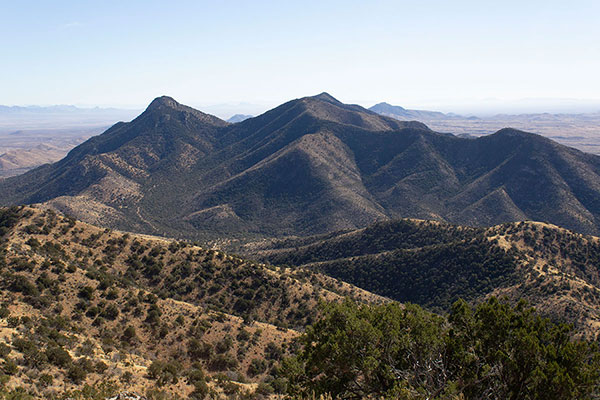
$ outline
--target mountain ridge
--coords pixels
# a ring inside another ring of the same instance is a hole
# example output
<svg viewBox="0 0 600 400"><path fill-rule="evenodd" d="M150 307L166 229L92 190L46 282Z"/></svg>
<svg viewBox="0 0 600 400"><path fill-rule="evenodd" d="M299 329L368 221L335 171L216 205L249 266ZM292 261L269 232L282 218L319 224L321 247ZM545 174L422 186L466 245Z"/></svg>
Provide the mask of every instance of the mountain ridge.
<svg viewBox="0 0 600 400"><path fill-rule="evenodd" d="M118 123L72 150L63 160L0 183L0 205L47 202L51 206L89 222L127 230L204 240L315 234L363 227L379 220L409 217L438 220L468 225L485 226L525 219L545 221L583 232L598 234L600 219L600 157L574 150L537 135L508 128L478 139L466 139L435 132L419 122L397 120L354 105L343 104L327 93L291 100L261 115L233 124L185 106L166 96L155 99L146 110L130 123Z"/></svg>

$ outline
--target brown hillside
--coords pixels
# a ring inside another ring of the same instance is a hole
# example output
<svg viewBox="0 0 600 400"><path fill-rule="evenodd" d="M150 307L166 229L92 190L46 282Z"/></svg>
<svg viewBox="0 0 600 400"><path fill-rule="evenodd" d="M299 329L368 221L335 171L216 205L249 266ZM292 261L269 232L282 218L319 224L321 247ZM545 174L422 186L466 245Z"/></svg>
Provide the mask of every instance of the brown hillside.
<svg viewBox="0 0 600 400"><path fill-rule="evenodd" d="M185 397L194 389L190 373L200 370L213 377L208 386L217 394L227 390L251 390L258 383L271 379L272 369L286 352L299 330L315 317L317 302L322 299L333 300L345 295L369 301L384 300L320 274L274 268L182 242L101 229L39 208L22 207L0 210L0 268L2 272L0 283L0 343L3 366L2 383L8 390L21 386L39 398L53 398L70 390L80 390L87 384L110 393L118 388L144 393L154 390ZM150 367L153 363L168 367L157 374Z"/></svg>

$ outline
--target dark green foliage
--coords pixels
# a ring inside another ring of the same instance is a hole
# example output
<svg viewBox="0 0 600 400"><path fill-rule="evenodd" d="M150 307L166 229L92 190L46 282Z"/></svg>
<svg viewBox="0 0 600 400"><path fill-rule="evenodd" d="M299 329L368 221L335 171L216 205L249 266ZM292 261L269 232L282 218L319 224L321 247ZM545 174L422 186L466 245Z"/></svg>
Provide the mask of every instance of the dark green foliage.
<svg viewBox="0 0 600 400"><path fill-rule="evenodd" d="M0 343L0 358L5 358L10 354L11 350L9 346L4 343Z"/></svg>
<svg viewBox="0 0 600 400"><path fill-rule="evenodd" d="M109 320L115 320L118 316L120 312L119 311L119 310L115 304L109 304L104 308L100 314L100 316Z"/></svg>
<svg viewBox="0 0 600 400"><path fill-rule="evenodd" d="M274 389L270 384L263 382L262 382L258 384L258 385L255 392L257 394L265 396L268 396L273 394L275 390Z"/></svg>
<svg viewBox="0 0 600 400"><path fill-rule="evenodd" d="M211 358L213 352L212 345L209 343L204 342L194 338L188 342L188 353L193 360L197 360L202 359L207 360Z"/></svg>
<svg viewBox="0 0 600 400"><path fill-rule="evenodd" d="M148 309L146 319L145 321L150 324L153 325L160 323L160 317L162 314L162 312L157 304L152 304Z"/></svg>
<svg viewBox="0 0 600 400"><path fill-rule="evenodd" d="M293 239L286 239L275 242L271 247L277 249L290 249L294 247L294 251L285 251L281 257L276 253L271 259L275 264L286 264L299 265L326 260L333 260L346 257L359 256L401 249L410 249L456 242L473 238L483 233L484 229L479 229L424 221L402 220L378 222L362 230L353 232L338 232L325 235Z"/></svg>
<svg viewBox="0 0 600 400"><path fill-rule="evenodd" d="M158 385L161 386L168 384L174 384L178 382L179 377L182 367L180 363L176 361L165 361L157 360L152 363L148 369L148 373L149 377L156 380Z"/></svg>
<svg viewBox="0 0 600 400"><path fill-rule="evenodd" d="M25 243L31 247L33 248L31 249L37 249L41 245L39 241L35 238L31 237L33 238L29 238Z"/></svg>
<svg viewBox="0 0 600 400"><path fill-rule="evenodd" d="M49 374L41 374L39 378L39 382L42 387L46 387L52 385L52 384L54 380L53 376Z"/></svg>
<svg viewBox="0 0 600 400"><path fill-rule="evenodd" d="M28 277L18 274L12 275L12 281L10 285L10 289L16 292L19 292L27 296L39 296L39 291L36 285L31 282Z"/></svg>
<svg viewBox="0 0 600 400"><path fill-rule="evenodd" d="M238 367L238 361L232 356L228 353L218 354L212 356L208 364L209 368L214 371L232 370Z"/></svg>
<svg viewBox="0 0 600 400"><path fill-rule="evenodd" d="M20 211L19 207L11 207L7 208L0 208L0 238L6 234L18 221L20 217Z"/></svg>
<svg viewBox="0 0 600 400"><path fill-rule="evenodd" d="M250 338L251 337L250 332L249 332L245 329L242 328L238 333L236 337L236 339L240 342L247 342Z"/></svg>
<svg viewBox="0 0 600 400"><path fill-rule="evenodd" d="M33 341L25 338L18 337L13 340L12 345L19 351L23 354L23 360L26 365L32 367L40 367L47 362L47 358L40 345Z"/></svg>
<svg viewBox="0 0 600 400"><path fill-rule="evenodd" d="M81 288L78 294L79 297L85 300L91 301L94 297L95 289L89 286L84 286L86 287Z"/></svg>
<svg viewBox="0 0 600 400"><path fill-rule="evenodd" d="M366 229L347 234L343 232L325 239L318 237L306 239L284 241L275 247L288 247L283 251L276 252L267 259L273 263L296 264L318 262L318 268L327 274L375 293L403 302L410 302L430 307L436 310L446 310L460 297L470 300L478 298L497 288L510 285L518 279L516 253L507 251L488 239L484 229L461 227L451 225L407 220L377 223ZM298 248L299 243L305 246Z"/></svg>
<svg viewBox="0 0 600 400"><path fill-rule="evenodd" d="M373 258L365 257L358 260L342 260L323 264L322 269L325 273L373 292L404 302L411 302L439 309L446 309L460 297L472 300L495 289L514 283L518 277L516 269L516 259L502 249L489 243L487 239L482 237L463 242L426 247L417 251L400 250Z"/></svg>
<svg viewBox="0 0 600 400"><path fill-rule="evenodd" d="M56 346L50 347L46 350L46 356L49 362L61 368L67 367L72 363L72 359L70 355L67 351L60 347Z"/></svg>
<svg viewBox="0 0 600 400"><path fill-rule="evenodd" d="M70 380L75 384L79 384L86 379L87 375L87 372L81 365L77 364L72 364L67 371L67 375Z"/></svg>
<svg viewBox="0 0 600 400"><path fill-rule="evenodd" d="M266 347L265 350L265 357L270 360L280 360L283 354L283 349L279 346L273 342L269 342Z"/></svg>
<svg viewBox="0 0 600 400"><path fill-rule="evenodd" d="M264 359L254 358L253 358L248 368L247 372L250 377L253 377L262 373L266 371L267 365L266 361Z"/></svg>
<svg viewBox="0 0 600 400"><path fill-rule="evenodd" d="M131 343L137 339L136 331L134 327L130 325L125 328L125 329L122 336L122 340L128 343Z"/></svg>
<svg viewBox="0 0 600 400"><path fill-rule="evenodd" d="M481 382L480 386L471 386L464 389L465 395L470 399L485 395L491 389L509 399L587 399L593 391L599 390L600 356L596 345L581 341L571 339L572 327L564 324L555 324L539 316L522 301L514 308L493 298L473 309L462 301L455 304L449 317L451 328L448 341L449 357L448 363L459 365L461 369L461 378L473 382Z"/></svg>
<svg viewBox="0 0 600 400"><path fill-rule="evenodd" d="M573 339L568 325L553 323L536 315L534 310L521 303L514 307L493 298L474 308L461 301L455 303L447 319L433 315L414 305L401 306L396 304L376 306L358 305L349 301L339 304L330 304L324 308L322 317L301 337L302 349L297 357L284 360L283 370L288 379L288 388L291 393L331 393L334 397L351 398L380 397L414 399L526 399L589 399L598 394L600 387L600 354L595 344Z"/></svg>
<svg viewBox="0 0 600 400"><path fill-rule="evenodd" d="M10 375L15 375L18 371L18 367L16 363L13 360L9 359L5 359L3 363L2 364L2 370L5 374Z"/></svg>
<svg viewBox="0 0 600 400"><path fill-rule="evenodd" d="M208 386L206 382L206 377L200 364L194 364L191 370L187 373L187 377L188 383L192 385L194 389L190 395L190 398L194 400L200 400L204 399L207 395L209 391Z"/></svg>
<svg viewBox="0 0 600 400"><path fill-rule="evenodd" d="M215 347L215 351L218 353L222 353L226 352L231 349L231 348L233 344L233 340L231 336L230 335L226 335L223 339L216 343Z"/></svg>

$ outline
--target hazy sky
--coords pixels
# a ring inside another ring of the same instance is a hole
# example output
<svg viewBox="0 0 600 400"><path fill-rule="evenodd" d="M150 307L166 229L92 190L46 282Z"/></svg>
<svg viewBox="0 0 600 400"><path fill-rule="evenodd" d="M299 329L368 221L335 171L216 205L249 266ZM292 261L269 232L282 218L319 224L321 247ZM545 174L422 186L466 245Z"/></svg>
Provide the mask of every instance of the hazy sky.
<svg viewBox="0 0 600 400"><path fill-rule="evenodd" d="M324 1L124 1L18 1L0 0L1 73L0 78L0 105L61 104L142 107L158 95L166 94L193 106L243 102L267 107L294 98L326 91L343 101L369 105L381 101L412 107L428 107L450 111L486 105L535 104L600 105L600 1L505 0L501 1Z"/></svg>

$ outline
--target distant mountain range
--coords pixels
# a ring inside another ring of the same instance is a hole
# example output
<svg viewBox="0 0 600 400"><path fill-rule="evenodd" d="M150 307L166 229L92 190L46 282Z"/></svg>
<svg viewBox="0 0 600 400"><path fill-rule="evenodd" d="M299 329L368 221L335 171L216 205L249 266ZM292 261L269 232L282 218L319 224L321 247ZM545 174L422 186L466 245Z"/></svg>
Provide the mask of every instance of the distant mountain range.
<svg viewBox="0 0 600 400"><path fill-rule="evenodd" d="M88 128L100 126L109 126L118 121L128 121L135 117L139 112L139 110L134 110L111 108L81 108L70 105L38 106L8 106L0 105L0 135L17 131L42 130L59 130L67 128L71 129L76 128ZM0 148L2 144L0 141Z"/></svg>
<svg viewBox="0 0 600 400"><path fill-rule="evenodd" d="M472 138L490 134L503 128L508 127L534 132L580 150L595 154L600 154L600 112L580 114L554 114L548 113L512 114L501 114L485 116L465 116L452 113L444 113L435 111L411 110L383 102L370 107L371 111L400 120L417 120L426 124L434 130L441 132L449 132L461 137Z"/></svg>
<svg viewBox="0 0 600 400"><path fill-rule="evenodd" d="M133 110L113 108L102 108L98 107L90 108L81 108L70 105L38 106L8 106L0 105L0 135L16 131L48 129L58 130L66 128L79 128L84 127L88 128L102 125L109 126L118 121L128 121L135 117L139 112L139 110Z"/></svg>
<svg viewBox="0 0 600 400"><path fill-rule="evenodd" d="M381 102L369 108L371 111L400 120L413 120L434 119L461 118L468 118L455 114L445 114L441 112L421 110L414 110L406 109L400 106L396 106L383 102ZM469 117L475 119L478 117Z"/></svg>
<svg viewBox="0 0 600 400"><path fill-rule="evenodd" d="M600 157L583 153L534 134L507 128L478 139L465 139L432 131L423 123L397 120L354 105L343 104L328 94L322 94L290 101L257 117L233 124L183 105L168 97L156 98L142 114L129 123L117 123L101 135L93 137L75 148L61 161L0 182L0 200L2 204L45 203L86 221L134 231L193 238L271 237L316 234L363 227L380 220L410 217L481 226L528 219L548 222L585 233L598 233L600 224Z"/></svg>
<svg viewBox="0 0 600 400"><path fill-rule="evenodd" d="M61 114L84 113L129 113L133 111L115 108L104 108L98 107L86 108L82 108L71 105L63 105L41 106L33 105L35 106L12 106L0 105L0 114L38 114L42 113L49 114Z"/></svg>
<svg viewBox="0 0 600 400"><path fill-rule="evenodd" d="M134 110L111 108L80 108L70 105L38 106L8 106L0 105L0 139L3 139L2 135L9 134L15 132L37 130L51 130L58 131L66 129L70 129L91 128L101 126L109 126L118 121L128 121L135 117L139 112L139 110ZM0 148L4 144L0 141Z"/></svg>
<svg viewBox="0 0 600 400"><path fill-rule="evenodd" d="M21 174L42 164L58 161L66 155L69 150L91 137L104 131L118 121L128 121L135 117L139 112L134 110L127 110L112 108L80 108L68 105L61 105L44 107L40 106L0 106L0 178Z"/></svg>
<svg viewBox="0 0 600 400"><path fill-rule="evenodd" d="M252 115L239 114L235 114L227 120L227 122L234 123L242 122L243 121L247 119L252 118Z"/></svg>

